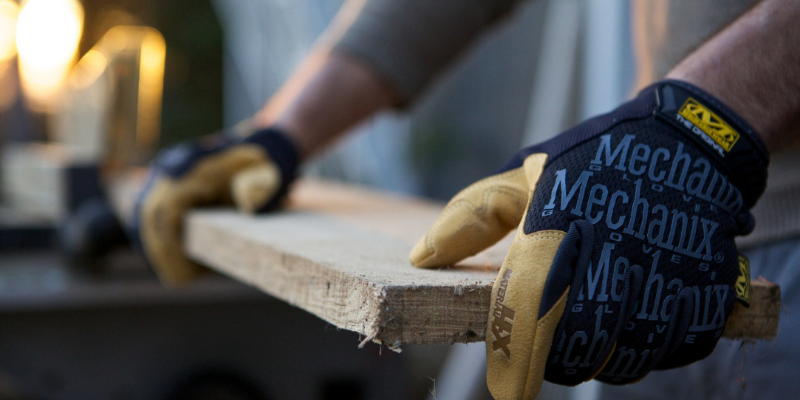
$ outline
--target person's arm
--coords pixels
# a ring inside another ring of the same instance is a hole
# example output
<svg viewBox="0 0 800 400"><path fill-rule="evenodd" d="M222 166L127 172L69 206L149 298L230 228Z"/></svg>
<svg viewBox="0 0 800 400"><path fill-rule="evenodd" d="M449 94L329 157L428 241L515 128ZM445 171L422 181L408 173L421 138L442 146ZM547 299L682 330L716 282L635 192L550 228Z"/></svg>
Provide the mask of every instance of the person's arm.
<svg viewBox="0 0 800 400"><path fill-rule="evenodd" d="M207 137L193 143L184 143L161 153L153 163L145 187L138 197L133 225L141 248L163 282L174 284L186 282L204 270L186 257L182 250L183 214L192 207L232 203L244 212L265 212L279 207L297 173L299 164L355 125L383 109L407 104L426 87L428 83L488 26L494 23L520 0L349 0L311 52L279 91L256 116L239 124L226 134Z"/></svg>
<svg viewBox="0 0 800 400"><path fill-rule="evenodd" d="M342 10L312 51L295 71L287 82L254 118L256 128L274 126L282 129L297 144L302 160L319 151L353 126L384 109L406 105L411 102L486 29L501 20L520 0L442 0L434 2L427 0L351 0L343 6Z"/></svg>
<svg viewBox="0 0 800 400"><path fill-rule="evenodd" d="M254 124L256 128L275 126L286 132L297 146L300 158L304 159L320 150L351 127L370 116L397 103L397 94L383 78L358 60L343 54L330 53L324 49L319 49L308 57L294 75L254 118Z"/></svg>
<svg viewBox="0 0 800 400"><path fill-rule="evenodd" d="M667 78L682 80L701 87L723 101L750 124L760 135L770 151L777 151L788 146L795 146L800 143L800 71L800 2L793 0L766 0L756 6L692 53L667 74Z"/></svg>

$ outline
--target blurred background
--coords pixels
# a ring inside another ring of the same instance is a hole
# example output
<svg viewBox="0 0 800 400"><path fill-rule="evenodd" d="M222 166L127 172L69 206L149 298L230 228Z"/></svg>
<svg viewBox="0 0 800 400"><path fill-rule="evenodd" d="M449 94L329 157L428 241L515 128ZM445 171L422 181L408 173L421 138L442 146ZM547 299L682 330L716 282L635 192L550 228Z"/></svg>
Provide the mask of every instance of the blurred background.
<svg viewBox="0 0 800 400"><path fill-rule="evenodd" d="M459 385L473 394L448 394L448 381L439 368L458 364L448 350L459 348L482 354L482 346L407 347L400 355L371 346L357 350L357 334L333 330L322 321L220 276L181 291L163 290L135 253L114 246L126 239L113 225L104 187L110 177L147 162L159 148L227 128L254 114L284 82L340 8L341 0L0 0L0 399L425 399L436 386L438 399L487 397L482 378ZM386 113L354 129L358 131L306 166L306 174L445 200L470 183L493 172L519 148L546 139L586 118L612 109L630 95L635 81L628 4L626 0L533 0L482 39L438 82L406 110ZM547 386L542 397L592 399L593 387L583 384L575 392Z"/></svg>

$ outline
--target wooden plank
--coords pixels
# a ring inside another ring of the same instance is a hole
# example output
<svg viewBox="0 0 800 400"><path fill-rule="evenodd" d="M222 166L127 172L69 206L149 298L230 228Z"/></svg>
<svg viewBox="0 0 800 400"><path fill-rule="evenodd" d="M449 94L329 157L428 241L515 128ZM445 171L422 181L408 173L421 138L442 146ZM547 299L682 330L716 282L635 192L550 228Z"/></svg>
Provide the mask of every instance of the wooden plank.
<svg viewBox="0 0 800 400"><path fill-rule="evenodd" d="M305 181L297 183L286 212L260 216L246 216L231 210L194 210L186 220L186 251L196 260L312 313L340 328L357 331L367 339L393 347L406 343L426 344L483 341L492 284L510 242L510 236L488 250L453 267L430 270L417 269L411 266L407 257L412 246L424 233L442 210L441 204L394 196L328 183ZM753 305L744 311L737 305L725 334L729 337L770 338L775 336L780 308L779 290L764 283L754 283L753 288Z"/></svg>
<svg viewBox="0 0 800 400"><path fill-rule="evenodd" d="M723 337L731 339L757 339L770 340L775 338L778 333L778 326L781 309L781 293L780 287L761 278L751 283L751 306L746 308L737 303L726 325Z"/></svg>

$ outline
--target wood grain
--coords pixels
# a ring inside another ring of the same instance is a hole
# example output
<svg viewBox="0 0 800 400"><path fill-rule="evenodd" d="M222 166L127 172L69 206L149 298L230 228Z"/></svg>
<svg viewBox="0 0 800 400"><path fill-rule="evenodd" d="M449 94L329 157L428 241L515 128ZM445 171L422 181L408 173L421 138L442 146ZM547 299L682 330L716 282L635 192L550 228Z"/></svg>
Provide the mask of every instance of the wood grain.
<svg viewBox="0 0 800 400"><path fill-rule="evenodd" d="M408 262L409 251L418 238L422 236L441 211L443 205L410 198L387 195L347 186L311 181L298 182L285 212L260 216L243 215L232 210L196 210L187 217L185 229L186 251L197 261L312 313L340 328L357 331L367 339L393 347L406 343L427 344L480 341L484 339L492 284L510 242L510 236L486 251L453 267L432 270L416 269ZM753 284L753 303L748 310L737 305L725 332L726 337L764 339L776 336L780 301L780 288L757 282Z"/></svg>
<svg viewBox="0 0 800 400"><path fill-rule="evenodd" d="M775 338L778 333L779 318L781 310L781 292L780 287L763 279L751 282L751 305L748 309L737 303L727 322L723 337L731 339L755 339L770 340Z"/></svg>

